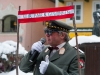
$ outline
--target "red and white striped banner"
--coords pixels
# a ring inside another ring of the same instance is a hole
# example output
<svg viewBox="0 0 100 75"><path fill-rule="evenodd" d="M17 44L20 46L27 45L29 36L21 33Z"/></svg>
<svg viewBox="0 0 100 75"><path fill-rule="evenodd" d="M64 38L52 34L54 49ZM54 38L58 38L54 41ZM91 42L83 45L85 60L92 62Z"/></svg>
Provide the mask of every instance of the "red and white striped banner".
<svg viewBox="0 0 100 75"><path fill-rule="evenodd" d="M74 15L74 6L68 6L64 7L58 7L54 8L40 9L29 10L19 11L18 14L18 22L21 23L34 22L42 21L53 20L67 18L72 18Z"/></svg>

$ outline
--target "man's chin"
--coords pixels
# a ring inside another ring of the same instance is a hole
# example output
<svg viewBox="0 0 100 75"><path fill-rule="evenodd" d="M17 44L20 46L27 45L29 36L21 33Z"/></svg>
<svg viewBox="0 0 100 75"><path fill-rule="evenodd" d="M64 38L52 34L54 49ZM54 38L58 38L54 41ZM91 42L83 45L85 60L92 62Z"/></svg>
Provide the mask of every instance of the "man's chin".
<svg viewBox="0 0 100 75"><path fill-rule="evenodd" d="M46 42L50 45L51 45L51 42Z"/></svg>

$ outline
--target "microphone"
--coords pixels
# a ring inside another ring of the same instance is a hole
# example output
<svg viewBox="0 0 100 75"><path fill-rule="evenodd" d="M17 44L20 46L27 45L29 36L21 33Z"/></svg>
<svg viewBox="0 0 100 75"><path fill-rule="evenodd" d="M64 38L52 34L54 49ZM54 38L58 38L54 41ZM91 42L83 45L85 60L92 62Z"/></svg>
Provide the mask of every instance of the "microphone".
<svg viewBox="0 0 100 75"><path fill-rule="evenodd" d="M28 60L31 62L33 62L33 59L35 64L37 58L39 54L40 53L36 50L35 49L33 53L32 51L32 55L30 59ZM46 41L46 39L45 38L41 38L40 40L43 45Z"/></svg>

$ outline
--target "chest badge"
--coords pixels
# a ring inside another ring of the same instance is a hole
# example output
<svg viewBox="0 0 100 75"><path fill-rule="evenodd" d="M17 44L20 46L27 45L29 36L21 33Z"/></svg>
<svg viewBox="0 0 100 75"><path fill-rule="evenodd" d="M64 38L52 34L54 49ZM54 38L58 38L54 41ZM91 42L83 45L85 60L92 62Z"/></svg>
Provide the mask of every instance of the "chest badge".
<svg viewBox="0 0 100 75"><path fill-rule="evenodd" d="M65 50L65 48L60 48L59 54L64 54Z"/></svg>

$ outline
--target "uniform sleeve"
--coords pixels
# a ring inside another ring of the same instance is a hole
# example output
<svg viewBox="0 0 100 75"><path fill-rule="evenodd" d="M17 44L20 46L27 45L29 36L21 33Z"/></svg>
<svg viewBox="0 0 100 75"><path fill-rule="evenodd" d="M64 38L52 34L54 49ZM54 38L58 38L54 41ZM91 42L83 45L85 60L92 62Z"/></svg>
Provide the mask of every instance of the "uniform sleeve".
<svg viewBox="0 0 100 75"><path fill-rule="evenodd" d="M32 55L30 50L21 60L20 64L19 65L19 69L22 71L26 73L29 72L33 72L35 65L36 62L38 57L33 60L35 61L31 62L29 60L31 57ZM43 50L44 50L49 46L44 46ZM42 53L42 52L41 51L41 53ZM40 54L39 53L39 55L40 55Z"/></svg>
<svg viewBox="0 0 100 75"><path fill-rule="evenodd" d="M79 75L78 60L77 55L72 61L70 66L69 69L69 75L75 75L73 74L78 75ZM79 63L80 64L80 59L84 59L83 60L85 63L85 53L80 53L79 56L80 54ZM81 75L84 75L85 65L84 63L83 65L84 66L80 67ZM80 65L80 66L81 66L81 65Z"/></svg>
<svg viewBox="0 0 100 75"><path fill-rule="evenodd" d="M29 60L31 56L31 52L28 52L21 60L20 64L19 65L19 69L24 72L26 73L29 72L33 71L34 67L33 63L35 62L30 62Z"/></svg>
<svg viewBox="0 0 100 75"><path fill-rule="evenodd" d="M64 70L64 69L58 67L52 63L50 61L50 63L45 73L45 75L79 75L78 68L78 59L75 57L72 61L69 66L69 69L68 70Z"/></svg>

